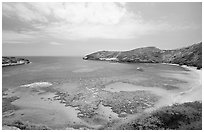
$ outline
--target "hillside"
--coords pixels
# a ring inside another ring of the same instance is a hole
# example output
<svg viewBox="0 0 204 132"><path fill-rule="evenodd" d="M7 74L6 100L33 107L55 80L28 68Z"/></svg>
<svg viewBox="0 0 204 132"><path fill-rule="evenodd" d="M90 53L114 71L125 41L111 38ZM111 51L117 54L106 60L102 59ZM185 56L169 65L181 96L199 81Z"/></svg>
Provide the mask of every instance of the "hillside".
<svg viewBox="0 0 204 132"><path fill-rule="evenodd" d="M28 59L15 57L2 57L2 64L3 68L5 66L10 66L19 65L31 63L30 62Z"/></svg>
<svg viewBox="0 0 204 132"><path fill-rule="evenodd" d="M196 102L191 102L180 104L175 104L172 106L167 106L152 112L153 113L148 113L144 114L133 120L122 124L122 125L117 128L116 129L137 130L201 130L202 128L202 103L200 102L194 101Z"/></svg>
<svg viewBox="0 0 204 132"><path fill-rule="evenodd" d="M92 60L112 61L119 62L141 63L170 63L182 65L194 66L198 68L198 69L202 68L202 42L199 43L195 44L194 44L190 46L178 49L170 50L162 50L158 48L154 47L148 47L138 48L133 50L120 52L116 51L99 51L85 56L83 59Z"/></svg>

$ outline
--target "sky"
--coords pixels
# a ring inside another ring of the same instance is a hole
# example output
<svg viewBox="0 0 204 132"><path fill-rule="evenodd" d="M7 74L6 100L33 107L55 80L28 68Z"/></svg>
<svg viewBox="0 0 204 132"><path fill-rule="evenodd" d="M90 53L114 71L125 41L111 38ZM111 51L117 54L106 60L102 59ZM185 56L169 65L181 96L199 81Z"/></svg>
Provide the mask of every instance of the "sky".
<svg viewBox="0 0 204 132"><path fill-rule="evenodd" d="M144 3L137 2L119 3L98 3L55 3L51 2L47 3L10 3L3 2L2 7L2 52L3 56L83 56L87 54L102 50L117 51L123 51L130 50L141 47L154 46L163 49L175 49L191 45L202 41L202 2L197 2L193 3L169 2L162 3L156 2L152 3L148 2Z"/></svg>

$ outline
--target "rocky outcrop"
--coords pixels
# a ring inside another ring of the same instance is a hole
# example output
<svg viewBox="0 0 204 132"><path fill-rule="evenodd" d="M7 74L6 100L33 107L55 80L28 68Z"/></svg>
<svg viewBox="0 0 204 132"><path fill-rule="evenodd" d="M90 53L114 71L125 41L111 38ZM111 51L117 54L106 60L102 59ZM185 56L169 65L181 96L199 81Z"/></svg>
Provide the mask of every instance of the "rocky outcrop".
<svg viewBox="0 0 204 132"><path fill-rule="evenodd" d="M95 60L108 61L121 62L140 63L170 63L182 65L194 66L198 68L198 69L202 68L202 42L199 43L195 44L194 44L190 46L178 49L170 50L162 50L158 48L154 47L148 47L138 48L133 50L120 52L118 51L101 51L90 54L85 56L83 59L88 60Z"/></svg>
<svg viewBox="0 0 204 132"><path fill-rule="evenodd" d="M24 58L10 57L2 57L2 65L3 67L8 66L20 65L24 64L28 64L31 62L29 60Z"/></svg>

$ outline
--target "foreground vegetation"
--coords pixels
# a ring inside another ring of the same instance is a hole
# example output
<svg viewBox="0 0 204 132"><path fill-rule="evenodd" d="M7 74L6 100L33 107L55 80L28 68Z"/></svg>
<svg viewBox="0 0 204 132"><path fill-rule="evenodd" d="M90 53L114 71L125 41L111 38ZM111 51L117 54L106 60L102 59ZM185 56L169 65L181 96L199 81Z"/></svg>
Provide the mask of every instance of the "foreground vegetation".
<svg viewBox="0 0 204 132"><path fill-rule="evenodd" d="M139 117L138 118L131 121L122 125L116 129L126 129L131 130L129 129L144 130L162 130L160 129L166 130L170 129L181 130L201 130L202 128L202 103L197 101L195 102L190 102L182 104L175 104L172 106L170 106L164 107L149 114L144 114Z"/></svg>

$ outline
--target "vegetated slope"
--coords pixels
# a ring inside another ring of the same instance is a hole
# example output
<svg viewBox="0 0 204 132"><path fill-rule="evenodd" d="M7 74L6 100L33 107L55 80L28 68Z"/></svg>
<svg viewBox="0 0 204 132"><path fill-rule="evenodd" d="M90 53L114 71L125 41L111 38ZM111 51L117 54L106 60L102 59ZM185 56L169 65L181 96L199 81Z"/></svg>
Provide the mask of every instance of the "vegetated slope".
<svg viewBox="0 0 204 132"><path fill-rule="evenodd" d="M149 63L153 62L152 63L156 62L155 63L161 62L161 50L155 47L147 47L143 48L140 48L128 51L122 52L118 57L118 59L122 62L140 62L145 63L145 62Z"/></svg>
<svg viewBox="0 0 204 132"><path fill-rule="evenodd" d="M86 58L90 60L100 60L100 58L113 58L117 56L120 52L114 51L115 52L111 51L100 51L93 53L84 57L85 60Z"/></svg>
<svg viewBox="0 0 204 132"><path fill-rule="evenodd" d="M202 128L202 104L203 103L195 101L197 102L191 102L180 104L175 104L172 106L167 106L148 114L144 114L139 117L138 118L126 123L125 123L117 128L118 129L122 129L135 130L133 129L140 130L158 130L162 129L167 130L165 129L184 130L191 130L189 129L196 130L201 130Z"/></svg>
<svg viewBox="0 0 204 132"><path fill-rule="evenodd" d="M194 44L190 46L183 48L175 50L173 50L165 51L163 54L163 60L167 62L168 63L173 63L182 65L195 66L199 68L202 68L202 42L201 42L197 44ZM170 52L172 53L169 53Z"/></svg>
<svg viewBox="0 0 204 132"><path fill-rule="evenodd" d="M83 59L96 60L101 60L121 62L141 63L171 63L183 65L194 66L198 68L198 69L202 68L202 42L196 44L194 44L190 46L178 49L172 50L160 50L159 48L153 47L148 47L138 48L133 50L121 52L115 51L101 51L90 54L85 56Z"/></svg>
<svg viewBox="0 0 204 132"><path fill-rule="evenodd" d="M26 64L30 63L28 59L15 57L2 57L2 66L18 65L22 64Z"/></svg>

